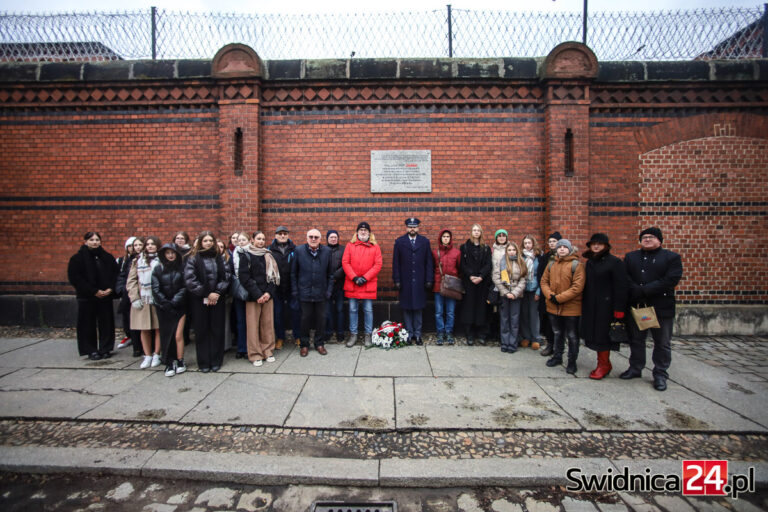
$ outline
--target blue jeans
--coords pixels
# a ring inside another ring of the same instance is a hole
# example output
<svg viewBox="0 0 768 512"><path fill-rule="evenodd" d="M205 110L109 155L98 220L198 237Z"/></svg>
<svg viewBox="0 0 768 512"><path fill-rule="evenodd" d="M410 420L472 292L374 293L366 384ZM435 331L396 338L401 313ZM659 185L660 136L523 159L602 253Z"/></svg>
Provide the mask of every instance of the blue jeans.
<svg viewBox="0 0 768 512"><path fill-rule="evenodd" d="M233 302L233 310L235 315L236 335L237 336L236 340L237 352L242 353L247 353L247 328L245 310L245 302L235 298Z"/></svg>
<svg viewBox="0 0 768 512"><path fill-rule="evenodd" d="M345 330L344 305L344 292L341 288L334 291L331 296L327 301L326 312L326 321L325 332L326 338L330 338L334 331L334 329L339 337L343 336Z"/></svg>
<svg viewBox="0 0 768 512"><path fill-rule="evenodd" d="M284 310L289 309L290 320L294 339L300 338L301 328L301 311L298 301L292 301L291 297L283 298L277 295L274 300L274 320L275 334L277 339L285 340L285 335L286 327L284 324Z"/></svg>
<svg viewBox="0 0 768 512"><path fill-rule="evenodd" d="M364 334L370 334L373 329L373 299L361 299L349 298L349 328L351 334L357 334L358 332L359 319L358 314L358 303L362 302L363 313L364 315Z"/></svg>
<svg viewBox="0 0 768 512"><path fill-rule="evenodd" d="M539 322L540 322L538 307L538 303L535 299L536 294L535 291L525 291L522 300L521 308L520 331L521 339L526 339L532 342L540 342Z"/></svg>
<svg viewBox="0 0 768 512"><path fill-rule="evenodd" d="M438 333L452 333L454 328L456 300L451 298L444 297L439 293L435 293L435 310L436 328Z"/></svg>

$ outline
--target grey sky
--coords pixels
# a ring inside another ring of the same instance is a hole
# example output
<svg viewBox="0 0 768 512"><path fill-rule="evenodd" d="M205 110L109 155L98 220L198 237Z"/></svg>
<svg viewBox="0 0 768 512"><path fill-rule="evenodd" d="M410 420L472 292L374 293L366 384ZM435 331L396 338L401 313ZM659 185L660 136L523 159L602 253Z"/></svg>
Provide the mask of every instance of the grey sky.
<svg viewBox="0 0 768 512"><path fill-rule="evenodd" d="M45 12L122 11L148 8L153 5L159 8L182 11L207 12L212 11L225 12L277 13L344 12L443 10L448 2L456 9L525 11L582 11L583 0L420 0L393 0L363 3L358 0L295 0L291 2L280 2L229 0L49 0L3 0L0 4L0 11L11 12ZM642 0L589 0L589 11L629 11L670 10L721 7L762 7L763 3L755 0Z"/></svg>

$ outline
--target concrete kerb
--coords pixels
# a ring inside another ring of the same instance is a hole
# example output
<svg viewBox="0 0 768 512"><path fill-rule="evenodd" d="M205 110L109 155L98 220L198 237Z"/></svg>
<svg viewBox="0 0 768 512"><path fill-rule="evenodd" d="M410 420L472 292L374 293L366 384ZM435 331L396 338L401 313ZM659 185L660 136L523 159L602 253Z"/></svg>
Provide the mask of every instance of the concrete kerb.
<svg viewBox="0 0 768 512"><path fill-rule="evenodd" d="M227 454L208 452L172 450L92 449L31 446L0 446L0 471L19 473L89 473L266 485L288 485L293 484L374 487L423 487L438 488L472 486L492 486L521 487L569 484L568 469L578 468L581 475L604 475L610 471L615 475L621 473L626 465L631 474L644 474L646 468L650 468L651 474L682 475L681 461L652 459L627 461L604 458L560 458L410 459L353 459L273 456L254 454ZM768 488L768 462L729 461L729 474L745 474L754 467L756 488Z"/></svg>

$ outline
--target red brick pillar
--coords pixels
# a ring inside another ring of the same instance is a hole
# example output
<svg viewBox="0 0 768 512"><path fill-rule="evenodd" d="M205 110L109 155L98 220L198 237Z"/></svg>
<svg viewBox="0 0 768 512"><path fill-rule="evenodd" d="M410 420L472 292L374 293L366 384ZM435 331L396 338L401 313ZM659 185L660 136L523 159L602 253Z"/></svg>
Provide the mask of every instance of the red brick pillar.
<svg viewBox="0 0 768 512"><path fill-rule="evenodd" d="M261 61L256 53L246 45L232 44L220 49L213 61L212 75L218 80L219 92L219 135L220 227L221 236L227 239L233 231L242 229L250 233L259 228L259 210L260 139L259 134Z"/></svg>
<svg viewBox="0 0 768 512"><path fill-rule="evenodd" d="M545 139L545 164L546 168L545 189L547 200L546 233L559 231L563 237L569 239L582 250L589 234L589 82L597 73L597 61L591 50L583 44L570 42L559 45L548 55L543 67L542 76L546 90Z"/></svg>

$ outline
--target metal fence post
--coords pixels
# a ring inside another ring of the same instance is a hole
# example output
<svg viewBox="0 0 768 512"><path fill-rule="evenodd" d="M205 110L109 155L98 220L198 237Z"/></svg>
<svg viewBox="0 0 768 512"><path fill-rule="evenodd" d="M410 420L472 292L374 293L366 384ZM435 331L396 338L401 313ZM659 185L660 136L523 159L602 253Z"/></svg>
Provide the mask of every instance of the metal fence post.
<svg viewBox="0 0 768 512"><path fill-rule="evenodd" d="M452 11L451 4L447 4L447 14L448 34L449 58L453 58L453 50L452 45L453 41L452 32Z"/></svg>
<svg viewBox="0 0 768 512"><path fill-rule="evenodd" d="M152 60L156 60L156 35L157 37L156 30L156 7L152 6L151 9L151 40Z"/></svg>
<svg viewBox="0 0 768 512"><path fill-rule="evenodd" d="M768 3L764 3L764 11L762 19L763 23L762 38L762 58L768 58Z"/></svg>
<svg viewBox="0 0 768 512"><path fill-rule="evenodd" d="M588 15L588 0L584 0L583 5L583 24L582 41L584 45L587 45L587 37Z"/></svg>

